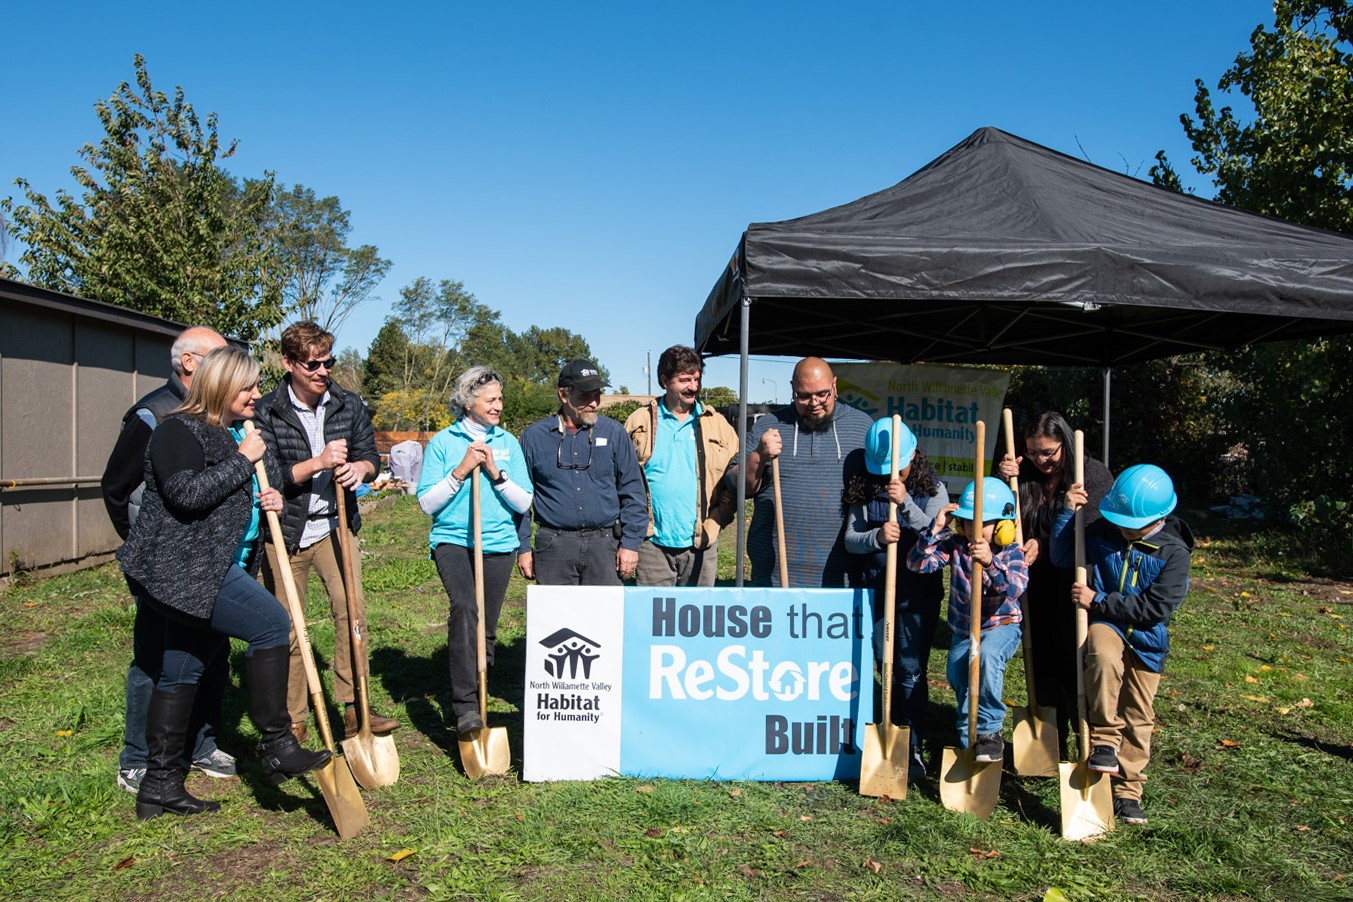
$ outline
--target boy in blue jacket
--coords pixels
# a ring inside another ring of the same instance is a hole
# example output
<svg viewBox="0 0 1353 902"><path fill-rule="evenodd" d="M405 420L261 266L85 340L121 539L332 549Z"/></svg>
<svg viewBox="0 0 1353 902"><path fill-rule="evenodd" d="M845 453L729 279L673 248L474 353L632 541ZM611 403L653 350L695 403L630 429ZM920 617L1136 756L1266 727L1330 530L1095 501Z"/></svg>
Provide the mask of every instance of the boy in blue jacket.
<svg viewBox="0 0 1353 902"><path fill-rule="evenodd" d="M1140 804L1155 720L1153 704L1169 649L1168 622L1187 593L1193 536L1186 522L1169 515L1178 503L1171 479L1160 467L1144 464L1125 469L1099 504L1103 519L1086 528L1086 560L1089 585L1080 582L1072 586L1072 602L1087 611L1090 622L1084 657L1084 674L1091 742L1088 768L1112 775L1115 817L1127 824L1143 825L1148 822ZM1052 559L1057 566L1074 566L1074 512L1087 501L1083 485L1072 485L1052 533Z"/></svg>

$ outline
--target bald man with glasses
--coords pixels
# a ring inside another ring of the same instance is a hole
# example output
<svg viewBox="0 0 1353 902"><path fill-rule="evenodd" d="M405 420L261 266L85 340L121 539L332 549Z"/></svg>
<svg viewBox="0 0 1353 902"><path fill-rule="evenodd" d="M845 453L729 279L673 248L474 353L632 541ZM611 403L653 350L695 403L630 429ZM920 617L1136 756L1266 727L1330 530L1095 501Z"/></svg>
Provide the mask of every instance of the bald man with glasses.
<svg viewBox="0 0 1353 902"><path fill-rule="evenodd" d="M796 588L845 587L849 557L843 542L844 513L842 495L848 475L864 467L864 443L873 420L861 411L838 402L835 376L829 364L820 358L808 357L797 362L791 380L793 403L760 416L747 439L749 450L742 471L729 478L745 478L747 498L754 499L753 518L747 534L747 552L752 568L750 583L756 586L781 586L776 549L776 514L770 462L779 457L787 558L789 563L788 586Z"/></svg>
<svg viewBox="0 0 1353 902"><path fill-rule="evenodd" d="M620 423L598 413L603 381L594 362L576 359L562 367L557 387L560 404L559 411L528 426L519 440L535 491L533 505L536 528L533 551L520 555L517 562L524 575L544 585L617 585L634 575L648 523L648 506L640 466L629 437Z"/></svg>

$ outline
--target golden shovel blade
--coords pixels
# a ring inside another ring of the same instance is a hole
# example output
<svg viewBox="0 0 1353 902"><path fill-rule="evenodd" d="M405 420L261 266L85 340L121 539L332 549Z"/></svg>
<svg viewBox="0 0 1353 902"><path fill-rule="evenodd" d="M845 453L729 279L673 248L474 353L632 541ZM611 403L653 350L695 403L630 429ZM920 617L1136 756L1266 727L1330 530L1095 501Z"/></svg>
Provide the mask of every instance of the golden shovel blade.
<svg viewBox="0 0 1353 902"><path fill-rule="evenodd" d="M1063 838L1074 841L1085 841L1092 840L1113 829L1113 801L1110 778L1106 775L1094 772L1082 763L1064 763L1059 764L1061 817Z"/></svg>
<svg viewBox="0 0 1353 902"><path fill-rule="evenodd" d="M392 736L359 733L356 736L342 740L340 744L355 779L366 790L395 784L400 774L399 756Z"/></svg>
<svg viewBox="0 0 1353 902"><path fill-rule="evenodd" d="M989 818L999 800L1002 766L1000 762L975 762L973 750L947 746L943 751L939 783L941 802L949 810L971 813L984 820Z"/></svg>
<svg viewBox="0 0 1353 902"><path fill-rule="evenodd" d="M340 839L346 840L360 833L369 823L368 813L348 764L341 755L335 754L326 764L310 772L314 776L328 807Z"/></svg>
<svg viewBox="0 0 1353 902"><path fill-rule="evenodd" d="M468 739L459 739L458 743L463 769L468 777L476 779L484 775L505 775L510 767L510 748L507 730L503 727L485 728L477 731Z"/></svg>
<svg viewBox="0 0 1353 902"><path fill-rule="evenodd" d="M1058 733L1056 726L1056 709L1042 706L1032 709L1025 707L1014 707L1013 752L1013 766L1016 773L1025 777L1057 777L1059 773Z"/></svg>
<svg viewBox="0 0 1353 902"><path fill-rule="evenodd" d="M906 799L910 742L910 729L889 724L868 724L865 729L861 763L860 786L859 790L862 795L873 797L888 797L895 800Z"/></svg>

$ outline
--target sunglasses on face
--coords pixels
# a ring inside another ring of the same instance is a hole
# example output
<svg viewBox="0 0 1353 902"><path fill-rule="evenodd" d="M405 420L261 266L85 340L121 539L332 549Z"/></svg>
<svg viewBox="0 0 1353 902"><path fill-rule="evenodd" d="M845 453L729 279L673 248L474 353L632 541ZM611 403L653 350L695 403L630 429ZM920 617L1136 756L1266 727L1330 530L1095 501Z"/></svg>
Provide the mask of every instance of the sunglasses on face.
<svg viewBox="0 0 1353 902"><path fill-rule="evenodd" d="M322 367L327 370L332 370L337 362L335 358L329 357L330 358L320 360L292 361L307 371L307 372L314 373Z"/></svg>

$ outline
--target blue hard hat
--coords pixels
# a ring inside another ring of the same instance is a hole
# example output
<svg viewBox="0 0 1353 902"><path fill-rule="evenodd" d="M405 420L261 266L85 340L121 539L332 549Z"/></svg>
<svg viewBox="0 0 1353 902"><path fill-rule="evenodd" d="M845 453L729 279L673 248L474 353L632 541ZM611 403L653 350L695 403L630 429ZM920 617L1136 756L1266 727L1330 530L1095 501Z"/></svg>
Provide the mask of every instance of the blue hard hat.
<svg viewBox="0 0 1353 902"><path fill-rule="evenodd" d="M1099 510L1106 519L1118 526L1130 529L1138 529L1164 517L1177 506L1177 498L1171 478L1162 468L1149 464L1140 464L1128 468L1119 475L1111 488L1100 501Z"/></svg>
<svg viewBox="0 0 1353 902"><path fill-rule="evenodd" d="M1014 520L1016 509L1015 497L1007 484L1001 479L994 477L984 477L982 502L983 510L983 523L998 520ZM961 495L958 509L953 513L957 517L968 520L973 520L976 479L966 487Z"/></svg>
<svg viewBox="0 0 1353 902"><path fill-rule="evenodd" d="M890 462L892 446L892 417L877 419L871 426L865 442L866 466L869 472L876 475L891 475ZM917 446L916 436L903 421L900 427L900 444L898 470L902 470L910 464Z"/></svg>

